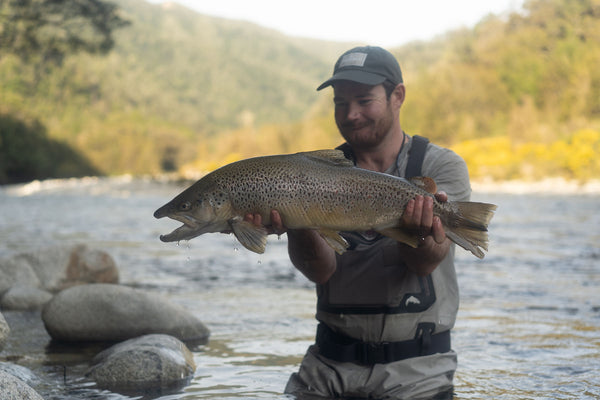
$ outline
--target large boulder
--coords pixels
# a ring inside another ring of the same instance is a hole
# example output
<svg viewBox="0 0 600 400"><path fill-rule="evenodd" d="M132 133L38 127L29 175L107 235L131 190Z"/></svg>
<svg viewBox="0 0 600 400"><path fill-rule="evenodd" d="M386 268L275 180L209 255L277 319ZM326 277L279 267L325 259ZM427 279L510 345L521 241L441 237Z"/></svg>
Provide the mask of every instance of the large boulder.
<svg viewBox="0 0 600 400"><path fill-rule="evenodd" d="M16 377L7 372L0 370L0 392L2 400L43 400L43 397L37 393L37 392L24 382Z"/></svg>
<svg viewBox="0 0 600 400"><path fill-rule="evenodd" d="M15 285L20 285L34 287L40 287L41 283L36 273L25 254L20 254L18 255L0 260L0 296L2 295Z"/></svg>
<svg viewBox="0 0 600 400"><path fill-rule="evenodd" d="M23 366L6 362L0 362L0 371L11 375L17 378L28 385L34 387L41 384L42 380L29 369ZM0 395L2 392L0 389Z"/></svg>
<svg viewBox="0 0 600 400"><path fill-rule="evenodd" d="M18 284L8 290L0 300L0 306L2 310L21 311L31 311L40 309L53 297L52 294L44 290L34 287Z"/></svg>
<svg viewBox="0 0 600 400"><path fill-rule="evenodd" d="M44 308L42 316L46 329L53 339L60 341L120 341L148 334L159 333L174 336L184 341L204 342L209 337L209 331L202 322L184 308L160 296L124 286L108 284L92 284L72 287L57 294Z"/></svg>
<svg viewBox="0 0 600 400"><path fill-rule="evenodd" d="M86 375L94 380L100 388L126 394L149 394L156 395L180 389L189 383L192 378L196 367L191 352L182 342L172 336L155 334L127 340L101 352L92 360L92 364Z"/></svg>
<svg viewBox="0 0 600 400"><path fill-rule="evenodd" d="M10 333L10 328L3 315L0 312L0 351L3 349L7 339Z"/></svg>
<svg viewBox="0 0 600 400"><path fill-rule="evenodd" d="M43 249L25 255L42 283L42 288L51 292L56 292L72 286L90 283L117 283L119 278L117 267L112 257L104 251L97 249L91 249L84 245L80 244L72 246L60 246Z"/></svg>
<svg viewBox="0 0 600 400"><path fill-rule="evenodd" d="M90 283L117 283L119 278L117 267L112 257L107 253L101 250L88 248L85 244L75 245L50 247L37 249L27 253L18 254L14 256L0 261L0 294L4 293L13 286L18 284L35 288L41 288L50 292L56 292L75 285Z"/></svg>

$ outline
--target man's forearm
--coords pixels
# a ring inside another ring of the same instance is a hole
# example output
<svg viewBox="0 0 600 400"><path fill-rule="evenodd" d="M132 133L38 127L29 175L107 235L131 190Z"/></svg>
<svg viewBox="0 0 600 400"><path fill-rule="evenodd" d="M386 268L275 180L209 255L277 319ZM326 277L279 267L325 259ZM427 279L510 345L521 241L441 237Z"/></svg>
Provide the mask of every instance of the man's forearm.
<svg viewBox="0 0 600 400"><path fill-rule="evenodd" d="M295 267L301 272L310 280L316 283L325 283L331 276L335 272L336 266L335 252L321 237L316 230L288 230L288 250L290 258Z"/></svg>
<svg viewBox="0 0 600 400"><path fill-rule="evenodd" d="M431 274L441 263L448 253L451 244L450 240L446 238L439 244L434 240L432 236L428 236L424 240L423 244L417 248L413 248L405 244L401 243L398 244L400 250L401 256L407 267L420 276L425 276Z"/></svg>

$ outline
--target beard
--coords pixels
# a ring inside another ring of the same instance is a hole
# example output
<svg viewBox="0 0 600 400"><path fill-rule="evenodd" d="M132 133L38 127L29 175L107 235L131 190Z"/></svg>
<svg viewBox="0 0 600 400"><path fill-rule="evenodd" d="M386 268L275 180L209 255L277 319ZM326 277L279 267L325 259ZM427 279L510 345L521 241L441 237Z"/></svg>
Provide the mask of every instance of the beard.
<svg viewBox="0 0 600 400"><path fill-rule="evenodd" d="M394 115L389 101L384 116L376 120L370 119L363 121L343 121L337 125L341 135L351 147L364 148L362 149L374 148L383 142L393 126L394 120Z"/></svg>

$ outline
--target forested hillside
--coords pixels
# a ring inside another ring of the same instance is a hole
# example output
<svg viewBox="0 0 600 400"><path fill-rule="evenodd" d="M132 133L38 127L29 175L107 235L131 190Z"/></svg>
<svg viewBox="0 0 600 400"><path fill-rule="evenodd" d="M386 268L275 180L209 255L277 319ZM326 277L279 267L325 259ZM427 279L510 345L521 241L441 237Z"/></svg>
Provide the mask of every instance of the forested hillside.
<svg viewBox="0 0 600 400"><path fill-rule="evenodd" d="M411 43L391 51L400 59L408 94L401 113L402 126L409 133L426 135L435 142L449 146L466 159L473 178L514 179L537 179L549 176L559 176L583 181L600 177L600 102L600 29L600 0L532 0L525 3L523 12L501 17L491 15L472 28L453 31L431 41ZM318 107L318 118L283 128L266 127L256 134L259 149L269 151L267 143L283 141L282 151L293 151L313 146L317 140L328 147L340 140L331 121L332 110L330 96L325 95L329 101ZM244 140L251 130L232 132L222 154L230 154L230 159L249 156ZM206 166L201 157L195 167ZM331 64L338 57L331 55Z"/></svg>
<svg viewBox="0 0 600 400"><path fill-rule="evenodd" d="M435 42L406 46L398 51L399 58L409 62L410 89L403 115L406 129L423 132L436 140L452 145L468 162L472 175L479 177L489 176L498 179L558 176L582 180L600 177L600 91L600 13L600 0L532 0L525 3L525 13L512 15L506 19L491 17L482 21L473 29L453 32Z"/></svg>
<svg viewBox="0 0 600 400"><path fill-rule="evenodd" d="M314 88L331 73L333 62L351 45L293 38L248 23L203 16L175 4L153 5L140 0L119 0L119 15L129 23L114 31L114 47L106 54L79 53L67 56L61 65L47 65L42 69L0 49L0 183L26 179L100 173L112 174L205 171L232 160L253 155L288 152L335 146L340 141L332 120L331 92L319 93ZM402 113L402 125L407 132L422 134L441 144L451 146L466 159L474 177L490 176L497 179L530 178L559 175L582 180L600 176L600 70L600 0L529 0L523 12L505 17L490 16L473 28L450 32L431 41L412 43L393 50L402 65L408 94ZM14 178L15 171L28 165L48 163L49 156L56 158L64 151L78 156L76 161L55 170L50 167ZM55 151L49 155L34 148L50 144Z"/></svg>
<svg viewBox="0 0 600 400"><path fill-rule="evenodd" d="M25 126L43 128L50 138L68 144L88 158L97 169L106 173L158 173L165 169L172 169L196 156L196 144L202 144L224 130L267 123L286 123L302 120L316 100L315 83L330 71L329 55L342 51L346 45L292 38L246 22L225 20L201 15L175 4L153 5L141 0L120 0L118 4L120 15L130 23L114 32L115 46L107 55L81 53L66 56L62 66L46 65L42 75L36 65L31 65L0 48L0 121L5 117L21 119ZM15 131L7 128L3 134Z"/></svg>

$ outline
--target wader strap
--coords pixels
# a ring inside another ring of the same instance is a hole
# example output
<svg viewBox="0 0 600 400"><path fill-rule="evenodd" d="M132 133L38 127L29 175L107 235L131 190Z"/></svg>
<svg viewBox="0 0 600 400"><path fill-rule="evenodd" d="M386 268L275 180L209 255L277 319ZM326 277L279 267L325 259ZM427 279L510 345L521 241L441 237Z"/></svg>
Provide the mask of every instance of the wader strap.
<svg viewBox="0 0 600 400"><path fill-rule="evenodd" d="M425 356L440 353L445 353L451 350L450 337L450 330L432 335L434 324L419 324L415 339L397 342L384 342L380 343L364 342L336 333L324 324L320 323L317 328L316 343L319 347L320 354L326 357L339 362L353 362L365 365L383 364L421 356Z"/></svg>
<svg viewBox="0 0 600 400"><path fill-rule="evenodd" d="M405 178L410 178L418 176L421 176L421 170L427 146L429 143L429 139L415 134L412 138L412 145L408 155L407 165L405 173ZM335 148L344 152L344 157L356 163L354 153L350 145L346 142Z"/></svg>
<svg viewBox="0 0 600 400"><path fill-rule="evenodd" d="M421 176L421 169L423 162L427 146L430 141L426 138L421 136L415 135L412 139L412 144L409 153L405 175L407 179L412 177Z"/></svg>
<svg viewBox="0 0 600 400"><path fill-rule="evenodd" d="M336 150L342 150L346 159L353 161L355 165L356 163L354 153L350 145L346 142L336 147Z"/></svg>

